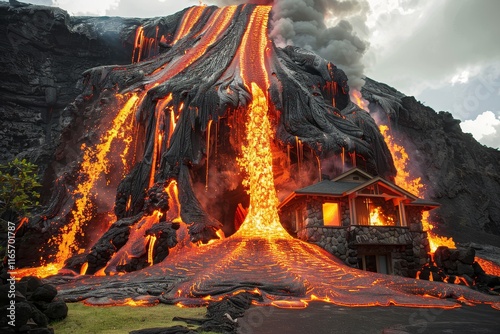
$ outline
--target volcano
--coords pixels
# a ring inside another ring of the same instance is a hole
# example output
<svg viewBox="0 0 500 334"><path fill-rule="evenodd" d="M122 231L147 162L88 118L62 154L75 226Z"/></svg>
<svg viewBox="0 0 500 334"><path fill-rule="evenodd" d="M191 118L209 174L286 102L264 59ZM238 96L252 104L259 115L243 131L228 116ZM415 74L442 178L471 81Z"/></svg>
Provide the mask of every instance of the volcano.
<svg viewBox="0 0 500 334"><path fill-rule="evenodd" d="M47 209L19 228L18 236L24 238L19 249L25 264L39 267L26 273L58 272L65 268L85 274L75 278L55 277L61 297L69 301L86 300L88 304L151 303L163 302L184 305L201 305L225 295L254 290L263 296L263 303L281 306L300 307L315 299L350 306L386 305L456 307L458 303L436 297L490 303L498 308L498 299L461 287L367 273L347 267L322 249L290 237L280 224L276 207L291 185L297 186L337 174L339 165L352 164L371 174L392 180L397 175L391 154L373 118L349 99L348 79L342 70L311 52L294 47L277 48L268 37L270 6L242 5L221 8L198 6L135 28L131 64L93 68L84 72L83 93L67 108L69 112L82 115L83 124L70 124L57 154L76 157L59 174ZM39 252L30 254L33 240L40 248ZM41 229L48 238L40 242ZM75 145L81 148L81 153L74 154Z"/></svg>
<svg viewBox="0 0 500 334"><path fill-rule="evenodd" d="M109 222L106 216L112 207L117 220L140 222L143 216L155 213L161 217L160 221L180 219L188 224L191 242L206 242L218 238L217 231L223 229L226 235L235 233L234 221L225 217L215 218L213 213L225 206L226 194L233 191L242 203L249 205L242 186L227 185L228 190L216 185L211 190L210 178L220 182L221 175L229 175L231 183L242 184L243 176L236 161L247 143L271 135L270 149L274 155L267 164L274 167L274 174L290 174L290 168L309 167L322 171L321 163L339 154L358 156L357 162L371 173L391 177L394 173L391 155L370 116L350 101L346 75L342 71L311 52L292 47L278 49L267 37L268 19L271 7L246 5L220 8L210 7L193 7L175 20L160 25L137 28L131 65L93 68L85 73L85 92L80 96L81 108L95 110L101 120L99 124L87 129L86 142L81 143L83 153L77 166L60 178L50 208L33 223L67 230L63 236L44 249L45 257L62 263L85 246L81 237ZM253 101L252 83L263 95L272 133L261 132L258 125L249 130L245 128L247 112ZM199 190L195 195L194 186L205 184L205 191L225 192L204 207L201 198L206 202L210 197ZM256 156L239 163L246 172L253 169ZM90 274L100 269L89 260ZM173 186L178 195L168 195L167 189ZM109 204L113 189L117 189L115 201ZM320 172L315 172L314 178L321 178ZM284 185L276 184L278 192ZM246 149L247 155L256 148ZM273 166L273 158L280 161Z"/></svg>

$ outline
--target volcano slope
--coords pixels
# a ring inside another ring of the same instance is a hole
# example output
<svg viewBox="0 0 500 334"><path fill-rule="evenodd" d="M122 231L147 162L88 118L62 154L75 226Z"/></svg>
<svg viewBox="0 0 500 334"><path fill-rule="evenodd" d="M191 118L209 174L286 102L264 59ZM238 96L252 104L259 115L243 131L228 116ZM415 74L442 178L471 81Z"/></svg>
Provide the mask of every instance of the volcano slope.
<svg viewBox="0 0 500 334"><path fill-rule="evenodd" d="M73 156L75 146L82 148L82 153L60 171L50 202L46 210L20 229L17 235L25 240L18 251L20 264L40 265L40 257L59 268L74 254L86 254L76 266L88 262L88 273L93 273L103 268L113 255L131 239L126 227L141 225L142 218L157 210L162 216L160 222L167 219L169 208L165 190L175 181L178 192L178 206L181 220L188 224L191 241L204 243L216 238L219 230L234 233L234 215L238 202L249 201L241 184L247 168L240 172L237 159L247 141L245 124L248 108L253 100L251 87L254 82L264 94L273 136L271 151L280 164L272 164L275 174L289 175L274 183L279 191L312 176L296 172L301 169L314 170L312 177L317 179L321 165L332 167L331 160L339 156L356 160L359 166L371 172L390 178L394 173L392 158L372 118L350 101L346 75L341 70L313 53L293 47L277 48L268 37L269 6L242 5L225 7L193 7L167 19L150 21L147 25L136 27L131 65L103 66L84 72L84 91L70 107L75 112L85 115L84 123L76 122L68 126L58 154ZM221 190L213 189L221 195L207 201L203 191L195 191L195 185L203 184L208 192L211 179L222 182L225 178L233 180ZM229 207L230 217L214 217L215 213L225 208L227 195L235 189L238 200ZM47 241L38 252L32 252L42 239ZM117 241L116 229L125 230ZM146 259L141 259L141 264L133 264L137 270ZM325 167L325 173L334 172Z"/></svg>

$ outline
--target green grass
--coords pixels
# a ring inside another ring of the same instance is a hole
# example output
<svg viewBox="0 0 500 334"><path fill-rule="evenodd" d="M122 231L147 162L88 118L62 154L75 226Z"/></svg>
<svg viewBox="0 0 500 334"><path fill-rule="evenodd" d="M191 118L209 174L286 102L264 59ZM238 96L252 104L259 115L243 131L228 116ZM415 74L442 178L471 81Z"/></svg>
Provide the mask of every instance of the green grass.
<svg viewBox="0 0 500 334"><path fill-rule="evenodd" d="M66 334L70 333L85 334L117 334L128 333L133 330L157 327L168 327L178 325L192 327L183 322L172 321L172 318L176 316L190 318L204 318L206 312L206 308L182 308L170 305L166 305L162 304L149 307L115 306L103 307L91 306L87 306L81 303L68 303L68 315L66 319L50 324L54 329L56 334ZM195 329L195 325L191 328Z"/></svg>

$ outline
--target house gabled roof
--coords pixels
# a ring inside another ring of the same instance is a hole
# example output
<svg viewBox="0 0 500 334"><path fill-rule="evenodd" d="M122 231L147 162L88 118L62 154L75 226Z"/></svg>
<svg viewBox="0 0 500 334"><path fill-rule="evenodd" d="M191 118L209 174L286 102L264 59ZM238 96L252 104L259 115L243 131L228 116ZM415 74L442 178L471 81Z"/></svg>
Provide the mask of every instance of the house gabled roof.
<svg viewBox="0 0 500 334"><path fill-rule="evenodd" d="M409 201L405 205L421 206L430 209L440 206L440 204L429 200L421 199L417 196L394 184L378 176L376 177L372 176L365 172L357 168L354 168L331 180L324 180L315 184L296 190L283 200L279 207L281 208L298 196L305 196L309 195L316 196L344 197L352 194L365 188L377 183L380 183L403 198L407 198ZM359 176L360 180L353 179L353 175Z"/></svg>
<svg viewBox="0 0 500 334"><path fill-rule="evenodd" d="M437 202L429 200L419 198L405 205L418 206L423 206L429 208L436 208L440 206L441 204Z"/></svg>
<svg viewBox="0 0 500 334"><path fill-rule="evenodd" d="M345 180L346 179L350 176L354 174L363 178L363 180L369 180L375 177L362 170L358 168L353 168L332 179L332 181L336 182Z"/></svg>
<svg viewBox="0 0 500 334"><path fill-rule="evenodd" d="M371 185L379 182L384 184L388 187L406 196L410 199L414 201L414 200L418 199L418 197L414 195L400 187L380 177L375 177L362 184L358 184L358 186L345 193L345 195L348 195L367 187Z"/></svg>
<svg viewBox="0 0 500 334"><path fill-rule="evenodd" d="M321 195L340 196L344 196L346 192L358 187L360 183L352 182L337 182L329 180L325 180L318 183L296 190L295 193L303 195Z"/></svg>

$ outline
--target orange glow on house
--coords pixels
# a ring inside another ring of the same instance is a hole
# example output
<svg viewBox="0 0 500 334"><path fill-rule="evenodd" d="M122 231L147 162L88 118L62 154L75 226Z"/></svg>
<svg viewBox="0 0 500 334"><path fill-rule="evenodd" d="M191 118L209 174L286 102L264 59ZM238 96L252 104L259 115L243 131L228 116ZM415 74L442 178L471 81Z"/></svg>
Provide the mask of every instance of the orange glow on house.
<svg viewBox="0 0 500 334"><path fill-rule="evenodd" d="M390 226L395 225L393 217L389 217L385 215L384 214L381 207L375 207L369 214L369 225L374 226Z"/></svg>

